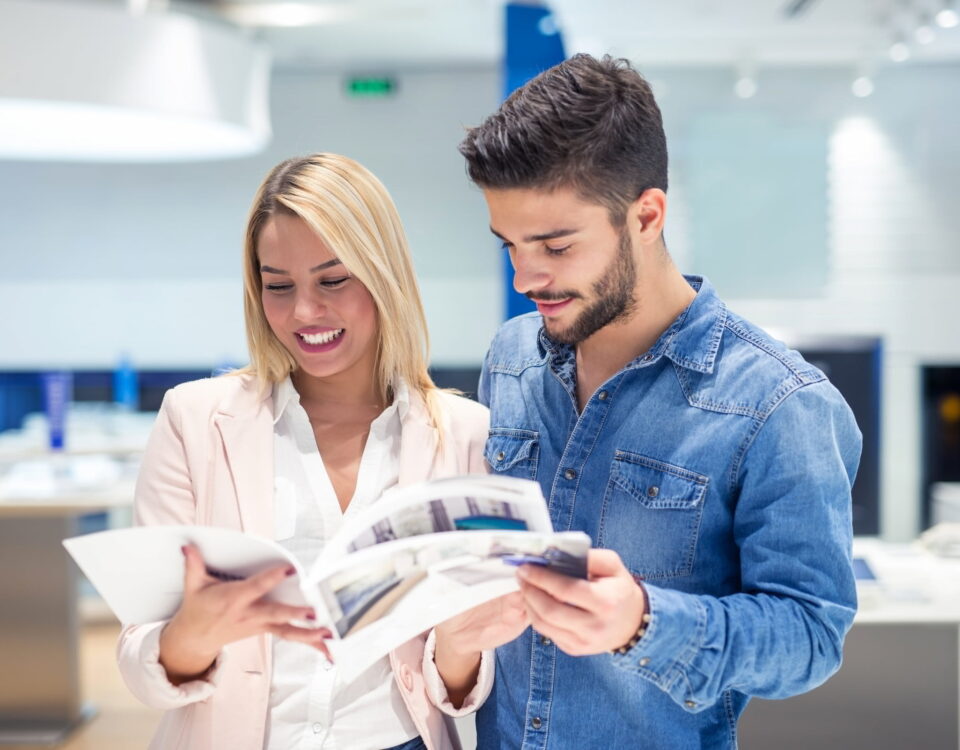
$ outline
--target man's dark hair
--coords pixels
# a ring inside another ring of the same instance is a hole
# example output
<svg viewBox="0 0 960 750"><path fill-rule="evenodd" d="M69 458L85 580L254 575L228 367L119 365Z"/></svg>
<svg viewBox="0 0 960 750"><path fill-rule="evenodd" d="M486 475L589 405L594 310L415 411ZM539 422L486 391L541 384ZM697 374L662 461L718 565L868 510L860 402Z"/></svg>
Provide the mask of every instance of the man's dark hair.
<svg viewBox="0 0 960 750"><path fill-rule="evenodd" d="M607 206L613 225L622 226L628 205L649 188L667 189L667 150L661 115L648 82L625 60L605 56L599 60L587 54L578 54L538 75L516 91L479 126L471 129L458 148L467 161L468 176L481 187L496 189L521 188L555 189L561 187L572 187L583 199Z"/></svg>

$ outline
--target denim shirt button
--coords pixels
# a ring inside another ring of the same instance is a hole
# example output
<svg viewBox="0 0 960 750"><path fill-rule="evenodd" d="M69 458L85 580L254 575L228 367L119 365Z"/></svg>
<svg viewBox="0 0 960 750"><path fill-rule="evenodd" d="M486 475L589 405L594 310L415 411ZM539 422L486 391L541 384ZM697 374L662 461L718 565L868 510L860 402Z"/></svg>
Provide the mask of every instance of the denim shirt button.
<svg viewBox="0 0 960 750"><path fill-rule="evenodd" d="M696 702L691 700L688 700L684 702L685 706L689 708L694 708L697 706Z"/></svg>
<svg viewBox="0 0 960 750"><path fill-rule="evenodd" d="M533 729L540 729L542 725L542 721L540 717L534 717L531 721L531 725Z"/></svg>
<svg viewBox="0 0 960 750"><path fill-rule="evenodd" d="M565 478L569 480L572 480L576 478L576 472L572 469L567 469L564 473Z"/></svg>
<svg viewBox="0 0 960 750"><path fill-rule="evenodd" d="M607 400L609 395L607 391L605 390L601 391L598 395L599 400L603 401Z"/></svg>
<svg viewBox="0 0 960 750"><path fill-rule="evenodd" d="M505 452L502 451L497 454L496 458L497 462L500 462L504 460L505 456Z"/></svg>
<svg viewBox="0 0 960 750"><path fill-rule="evenodd" d="M650 486L647 490L648 497L653 498L658 496L659 492L659 486Z"/></svg>
<svg viewBox="0 0 960 750"><path fill-rule="evenodd" d="M645 362L649 362L653 359L653 355L649 354L647 354L643 356L641 361Z"/></svg>
<svg viewBox="0 0 960 750"><path fill-rule="evenodd" d="M541 645L546 646L552 645L552 643L551 639L545 636L541 636L540 641Z"/></svg>
<svg viewBox="0 0 960 750"><path fill-rule="evenodd" d="M644 657L640 659L639 663L641 667L645 667L650 663L651 659L648 657Z"/></svg>

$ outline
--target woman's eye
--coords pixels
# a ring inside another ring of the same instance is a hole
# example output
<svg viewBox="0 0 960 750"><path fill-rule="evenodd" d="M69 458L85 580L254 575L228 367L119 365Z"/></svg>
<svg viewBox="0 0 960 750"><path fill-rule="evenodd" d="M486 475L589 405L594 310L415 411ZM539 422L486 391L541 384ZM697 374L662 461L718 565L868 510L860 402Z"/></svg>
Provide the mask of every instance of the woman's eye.
<svg viewBox="0 0 960 750"><path fill-rule="evenodd" d="M282 293L288 291L292 288L292 284L283 284L275 283L273 284L268 284L264 285L264 289L270 292L277 293Z"/></svg>
<svg viewBox="0 0 960 750"><path fill-rule="evenodd" d="M342 278L324 280L320 282L321 286L328 288L335 288L339 287L351 278L349 277L340 277Z"/></svg>

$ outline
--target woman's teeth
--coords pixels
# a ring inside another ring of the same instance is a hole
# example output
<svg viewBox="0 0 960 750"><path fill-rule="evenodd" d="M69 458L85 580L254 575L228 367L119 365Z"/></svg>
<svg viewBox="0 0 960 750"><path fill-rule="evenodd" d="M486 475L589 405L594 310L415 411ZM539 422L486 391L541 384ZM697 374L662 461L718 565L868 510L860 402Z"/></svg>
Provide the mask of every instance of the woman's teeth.
<svg viewBox="0 0 960 750"><path fill-rule="evenodd" d="M297 333L297 335L310 345L316 345L328 343L339 337L343 333L344 329L336 329L334 330L313 334L305 334Z"/></svg>

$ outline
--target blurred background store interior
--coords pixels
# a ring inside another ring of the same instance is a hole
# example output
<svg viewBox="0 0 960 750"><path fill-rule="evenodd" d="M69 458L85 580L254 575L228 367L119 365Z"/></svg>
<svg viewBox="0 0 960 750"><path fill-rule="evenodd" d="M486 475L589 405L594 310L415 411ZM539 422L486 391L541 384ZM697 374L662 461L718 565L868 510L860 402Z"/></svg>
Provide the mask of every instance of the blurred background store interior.
<svg viewBox="0 0 960 750"><path fill-rule="evenodd" d="M864 459L854 501L857 534L906 545L936 521L960 521L960 402L960 5L950 0L554 0L545 4L493 0L128 0L0 0L0 410L0 505L39 501L65 474L82 491L127 492L151 418L168 386L246 362L239 258L247 210L262 176L281 159L316 151L345 153L369 167L390 189L408 231L432 338L432 366L439 382L473 392L482 355L509 305L503 253L490 234L482 194L468 182L457 146L464 132L498 107L508 85L553 62L550 55L586 52L627 57L650 80L663 113L671 159L666 245L683 272L707 275L731 308L796 347L826 371L853 405L865 437ZM74 90L88 91L89 77L112 71L119 88L166 91L163 76L188 75L213 105L237 96L254 137L234 154L198 153L69 152L86 138L77 131L66 145L26 147L5 106L55 79L76 78ZM49 462L41 375L70 371L74 406L66 430L68 468ZM73 516L82 530L129 523L129 499ZM192 52L165 24L186 24L176 33L205 42ZM111 38L112 29L137 28L136 44ZM32 45L17 45L18 24L30 24ZM249 81L230 64L230 54L249 63ZM71 742L101 743L78 733ZM0 676L0 720L6 694ZM123 708L110 731L123 725Z"/></svg>

